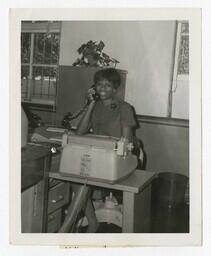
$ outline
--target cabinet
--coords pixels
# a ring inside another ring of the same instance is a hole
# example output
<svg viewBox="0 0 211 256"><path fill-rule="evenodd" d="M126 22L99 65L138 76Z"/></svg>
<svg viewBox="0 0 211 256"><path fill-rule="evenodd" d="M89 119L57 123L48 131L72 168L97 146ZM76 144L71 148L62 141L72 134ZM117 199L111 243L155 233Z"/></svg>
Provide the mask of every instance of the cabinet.
<svg viewBox="0 0 211 256"><path fill-rule="evenodd" d="M44 231L44 181L42 180L36 184L25 190L21 193L21 232L24 233L40 233Z"/></svg>
<svg viewBox="0 0 211 256"><path fill-rule="evenodd" d="M45 217L46 215L46 195L48 188L48 180L45 174L49 169L50 154L49 150L41 146L30 145L28 143L27 146L22 149L21 160L21 233L39 233L45 231L46 223Z"/></svg>
<svg viewBox="0 0 211 256"><path fill-rule="evenodd" d="M68 204L69 203L70 195L70 183L66 182L57 181L54 185L50 186L48 193L48 203L47 214L48 212L47 219L47 231L48 233L52 233L57 232L60 226L61 226L62 216L62 207Z"/></svg>
<svg viewBox="0 0 211 256"><path fill-rule="evenodd" d="M22 152L21 161L22 159L21 174L21 231L23 233L38 233L47 232L51 233L56 232L59 228L61 224L62 218L62 208L69 203L70 195L70 186L68 182L56 181L48 182L48 177L44 174L49 171L50 165L50 153L48 149L39 145L30 145L28 144ZM59 161L56 161L57 165L59 164Z"/></svg>
<svg viewBox="0 0 211 256"><path fill-rule="evenodd" d="M96 71L100 69L96 67L83 67L63 66L59 66L59 81L57 95L56 119L57 122L61 122L64 116L68 112L74 113L74 112L79 110L84 104L87 90L93 85L93 78ZM121 85L118 91L118 96L124 99L125 92L125 88L126 76L127 72L122 70L118 70L120 74L121 78Z"/></svg>
<svg viewBox="0 0 211 256"><path fill-rule="evenodd" d="M21 204L22 218L21 223L22 229L22 233L39 233L43 232L52 233L57 232L61 224L62 218L62 208L69 203L70 193L70 187L69 183L59 181L51 187L51 184L47 193L47 202L44 207L44 201L46 197L44 189L44 180L42 180L35 185L22 192L21 197ZM45 214L47 214L47 220L45 220ZM45 209L47 209L47 213L45 213Z"/></svg>
<svg viewBox="0 0 211 256"><path fill-rule="evenodd" d="M61 122L66 114L69 112L74 113L81 109L84 105L87 91L93 84L93 78L96 71L100 69L99 67L85 67L63 66L59 66L58 82L56 102L55 111L51 112L43 111L35 110L33 106L33 112L41 117L44 123L50 125L61 126ZM125 94L125 87L126 81L127 71L121 70L118 69L121 77L121 85L118 91L118 96L124 100Z"/></svg>

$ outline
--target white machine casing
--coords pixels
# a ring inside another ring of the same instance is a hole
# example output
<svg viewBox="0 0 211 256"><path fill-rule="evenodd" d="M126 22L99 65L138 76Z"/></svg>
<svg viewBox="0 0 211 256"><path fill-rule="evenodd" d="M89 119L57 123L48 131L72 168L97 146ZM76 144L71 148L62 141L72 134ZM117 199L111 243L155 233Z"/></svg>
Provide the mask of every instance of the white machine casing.
<svg viewBox="0 0 211 256"><path fill-rule="evenodd" d="M137 157L131 153L132 145L127 140L123 138L119 139L112 137L102 136L88 135L84 136L63 134L62 147L63 147L61 157L59 171L62 175L68 175L78 177L82 177L88 180L96 180L104 182L113 183L125 177L126 177L134 171L137 165Z"/></svg>

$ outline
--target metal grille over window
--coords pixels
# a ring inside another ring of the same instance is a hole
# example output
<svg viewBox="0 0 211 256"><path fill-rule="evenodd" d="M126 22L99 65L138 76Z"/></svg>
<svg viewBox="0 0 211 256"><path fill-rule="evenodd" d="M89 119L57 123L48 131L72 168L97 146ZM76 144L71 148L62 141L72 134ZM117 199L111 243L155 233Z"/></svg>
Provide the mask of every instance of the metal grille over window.
<svg viewBox="0 0 211 256"><path fill-rule="evenodd" d="M180 44L178 66L178 74L189 74L189 24L184 22L182 22L181 25L181 33Z"/></svg>
<svg viewBox="0 0 211 256"><path fill-rule="evenodd" d="M23 102L30 103L41 106L42 109L47 107L55 111L56 103L56 99L57 85L58 75L59 53L60 31L60 22L48 21L28 21L22 22L21 45L21 94Z"/></svg>

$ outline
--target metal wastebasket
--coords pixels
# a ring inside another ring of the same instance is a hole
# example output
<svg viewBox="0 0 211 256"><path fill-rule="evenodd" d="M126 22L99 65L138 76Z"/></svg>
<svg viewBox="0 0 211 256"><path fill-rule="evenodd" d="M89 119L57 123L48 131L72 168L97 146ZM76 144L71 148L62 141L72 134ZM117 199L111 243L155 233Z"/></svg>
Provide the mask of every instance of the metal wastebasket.
<svg viewBox="0 0 211 256"><path fill-rule="evenodd" d="M152 186L151 224L151 233L185 233L189 232L189 211L185 203L185 192L187 187L188 177L182 174L166 172L163 172L158 174L157 178L153 181Z"/></svg>
<svg viewBox="0 0 211 256"><path fill-rule="evenodd" d="M162 207L173 208L178 206L183 203L184 203L185 193L187 187L188 177L184 175L176 173L166 172L162 172L158 174L158 176L154 190L155 195L156 199L154 198L157 202L157 205L159 205Z"/></svg>

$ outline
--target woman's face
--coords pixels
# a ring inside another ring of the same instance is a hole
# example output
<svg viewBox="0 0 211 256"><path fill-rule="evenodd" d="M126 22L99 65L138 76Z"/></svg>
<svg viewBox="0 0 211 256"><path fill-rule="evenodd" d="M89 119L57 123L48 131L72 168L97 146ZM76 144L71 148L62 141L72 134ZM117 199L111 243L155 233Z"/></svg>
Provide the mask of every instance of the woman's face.
<svg viewBox="0 0 211 256"><path fill-rule="evenodd" d="M116 93L116 89L114 87L112 83L105 79L101 80L100 80L96 83L95 87L96 85L96 90L99 95L101 100L104 100L111 99L114 94Z"/></svg>

